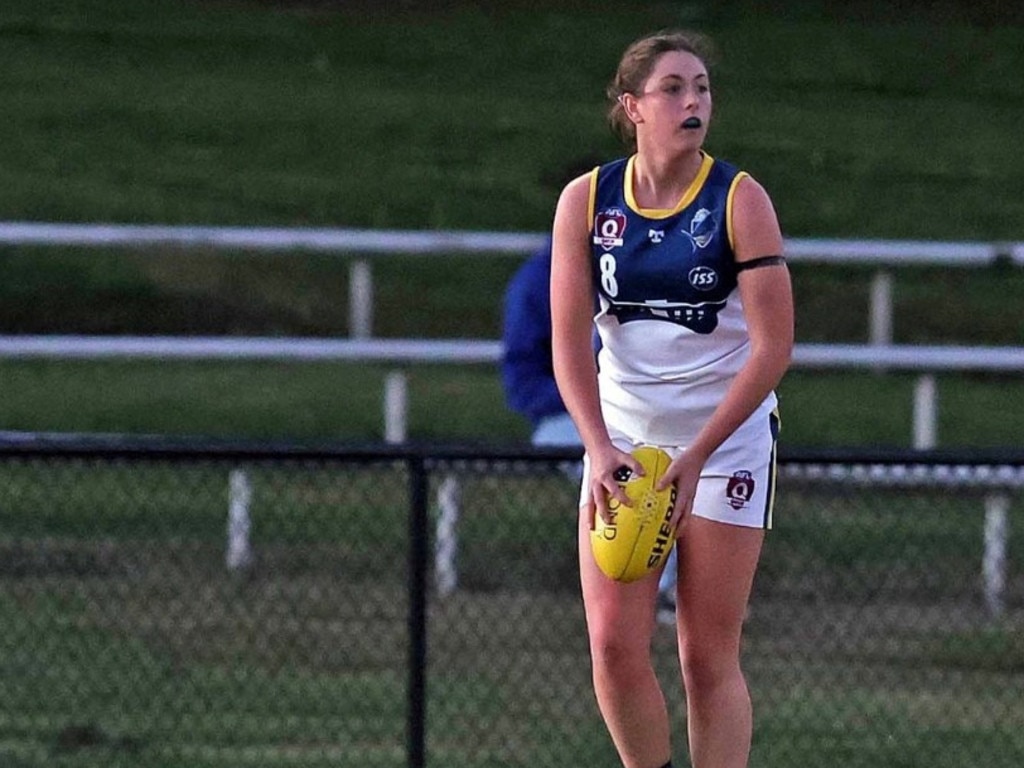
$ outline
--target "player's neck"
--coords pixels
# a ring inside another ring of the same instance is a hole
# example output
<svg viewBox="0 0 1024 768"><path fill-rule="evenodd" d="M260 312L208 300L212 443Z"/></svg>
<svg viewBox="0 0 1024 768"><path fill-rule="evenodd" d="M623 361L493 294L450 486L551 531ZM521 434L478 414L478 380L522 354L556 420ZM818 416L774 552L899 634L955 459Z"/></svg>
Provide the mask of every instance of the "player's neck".
<svg viewBox="0 0 1024 768"><path fill-rule="evenodd" d="M661 155L651 152L637 153L633 165L633 192L638 204L646 208L674 208L698 175L704 159L703 152L695 151L680 155Z"/></svg>

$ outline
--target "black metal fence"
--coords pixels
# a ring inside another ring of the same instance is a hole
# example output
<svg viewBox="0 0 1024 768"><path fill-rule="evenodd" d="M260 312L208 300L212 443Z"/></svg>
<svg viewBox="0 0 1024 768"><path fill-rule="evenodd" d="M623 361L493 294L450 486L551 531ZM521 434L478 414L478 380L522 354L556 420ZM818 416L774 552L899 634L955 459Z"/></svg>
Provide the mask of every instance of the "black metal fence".
<svg viewBox="0 0 1024 768"><path fill-rule="evenodd" d="M0 440L0 758L2 766L321 766L474 768L618 765L593 701L575 565L573 453L488 448L181 444L156 439L9 435ZM1024 494L1024 455L792 453L781 461L775 531L769 534L746 628L745 664L756 707L752 768L816 765L917 768L1020 768L1024 751L1024 536L1011 530ZM675 722L677 765L685 765L685 703L679 686L673 629L659 626L654 649Z"/></svg>

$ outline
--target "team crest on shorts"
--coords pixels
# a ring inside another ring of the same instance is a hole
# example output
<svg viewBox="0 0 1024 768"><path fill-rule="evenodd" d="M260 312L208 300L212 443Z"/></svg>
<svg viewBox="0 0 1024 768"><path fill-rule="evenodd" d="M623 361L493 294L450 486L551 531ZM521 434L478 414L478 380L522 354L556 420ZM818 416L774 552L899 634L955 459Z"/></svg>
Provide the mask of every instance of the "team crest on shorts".
<svg viewBox="0 0 1024 768"><path fill-rule="evenodd" d="M593 243L599 245L607 251L623 245L623 234L626 227L626 217L623 211L617 208L608 208L596 215L594 228Z"/></svg>
<svg viewBox="0 0 1024 768"><path fill-rule="evenodd" d="M755 486L755 482L751 472L745 470L741 470L734 473L728 482L726 490L729 505L736 510L742 509L749 502L753 495Z"/></svg>

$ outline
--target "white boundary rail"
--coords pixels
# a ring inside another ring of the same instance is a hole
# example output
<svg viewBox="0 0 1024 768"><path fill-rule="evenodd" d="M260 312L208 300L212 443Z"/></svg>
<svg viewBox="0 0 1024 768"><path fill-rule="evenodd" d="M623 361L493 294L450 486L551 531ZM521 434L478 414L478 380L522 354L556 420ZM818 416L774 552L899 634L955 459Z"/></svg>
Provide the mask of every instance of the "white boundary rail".
<svg viewBox="0 0 1024 768"><path fill-rule="evenodd" d="M429 256L474 253L522 255L542 245L545 234L469 232L411 232L340 229L309 229L0 222L0 245L22 246L207 248L224 250L333 252L352 256L349 300L351 339L106 337L64 336L0 336L0 358L26 358L269 359L302 361L333 360L395 363L498 363L502 352L500 341L372 339L373 283L368 256L400 253ZM784 244L788 260L876 266L871 292L868 345L799 344L794 351L794 367L835 369L869 368L920 372L914 395L914 448L932 448L936 444L936 372L943 370L1024 372L1024 347L902 346L892 344L892 269L909 265L981 267L1003 261L1024 267L1024 242L1004 243L790 239ZM1000 493L986 499L984 580L990 611L1001 614L1006 552L1008 499ZM231 500L228 525L228 568L244 567L250 554L248 546L250 489L244 471L231 475ZM454 568L458 486L445 483L440 494L439 540L448 543L436 552L441 593L454 589L457 577ZM394 443L406 440L407 397L404 372L394 371L386 378L384 400L385 439ZM449 522L451 531L443 527L448 506Z"/></svg>
<svg viewBox="0 0 1024 768"><path fill-rule="evenodd" d="M370 230L339 228L290 228L39 223L0 221L0 245L55 245L101 247L167 246L270 251L295 251L306 250L363 254L417 254L492 253L521 254L540 246L546 239L545 233L502 232ZM898 240L853 240L808 238L786 240L787 257L795 260L882 265L923 264L958 266L983 266L1006 258L1024 267L1024 242L953 242Z"/></svg>
<svg viewBox="0 0 1024 768"><path fill-rule="evenodd" d="M54 336L0 336L0 359L103 359L124 358L169 360L249 359L305 362L326 361L388 363L399 365L431 363L498 364L502 354L502 342L476 339L429 340L423 339L365 339L173 337ZM934 374L939 371L1024 372L1024 347L990 347L895 345L796 344L792 365L797 368L826 369L873 368L920 373L914 395L913 447L933 448L937 441L937 396ZM395 371L386 378L384 401L384 438L391 442L402 442L406 436L407 393L404 372Z"/></svg>
<svg viewBox="0 0 1024 768"><path fill-rule="evenodd" d="M349 291L350 325L352 338L372 337L373 279L368 257L400 254L430 256L462 254L524 255L545 243L545 233L449 231L409 231L332 228L291 228L137 225L111 224L72 224L7 221L0 223L0 245L90 247L164 247L277 252L295 251L340 253L353 256ZM912 265L933 265L959 267L982 267L999 262L1008 262L1024 267L1024 242L949 242L898 240L849 240L808 238L787 240L784 248L789 261L867 265L877 267L872 284L869 335L872 344L892 343L892 285L890 268Z"/></svg>
<svg viewBox="0 0 1024 768"><path fill-rule="evenodd" d="M384 340L372 338L373 282L368 257L403 253L427 257L471 253L521 256L543 244L546 234L456 231L401 231L345 229L37 223L0 221L0 246L136 247L208 248L226 250L332 252L351 256L350 303L350 340L43 336L0 337L0 358L29 357L98 358L121 357L196 359L233 358L372 361L396 363L493 363L500 359L500 343L477 340ZM909 265L979 267L1005 261L1024 268L1024 242L1007 243L813 239L789 239L784 246L788 260L877 266L873 282L869 326L870 345L797 345L794 362L797 367L898 369L922 372L915 390L914 447L927 448L935 445L936 371L944 370L1022 371L1023 348L893 346L892 342L892 269ZM405 388L403 374L396 372L387 378L385 397L385 438L396 442L405 439Z"/></svg>

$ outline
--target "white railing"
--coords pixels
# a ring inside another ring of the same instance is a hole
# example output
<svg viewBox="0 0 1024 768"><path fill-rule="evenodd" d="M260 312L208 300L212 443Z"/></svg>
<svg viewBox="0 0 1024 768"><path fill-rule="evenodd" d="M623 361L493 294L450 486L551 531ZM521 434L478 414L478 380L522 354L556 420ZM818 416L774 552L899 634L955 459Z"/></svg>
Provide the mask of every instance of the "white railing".
<svg viewBox="0 0 1024 768"><path fill-rule="evenodd" d="M544 233L414 232L337 229L305 229L0 222L0 244L84 247L166 247L258 251L332 252L351 256L349 290L351 339L35 336L0 336L0 358L272 359L302 361L328 360L404 364L428 363L497 364L503 351L499 341L372 339L373 281L369 257L397 253L428 256L474 253L522 256L544 244ZM941 370L1024 372L1024 347L906 346L892 344L892 269L907 265L938 265L954 267L981 267L1003 261L1024 267L1024 243L1001 243L806 239L788 239L784 248L789 261L876 266L872 283L869 322L870 345L798 344L794 351L794 367L826 369L868 368L919 372L914 392L913 447L930 448L936 445L937 397L935 374ZM1006 545L1006 498L996 495L986 505L984 573L987 599L994 613L1001 611ZM456 587L455 547L458 512L458 484L450 477L440 486L436 560L438 589L445 595ZM237 469L230 477L227 567L243 568L249 560L250 489L246 473ZM406 439L407 390L404 371L394 370L386 376L384 398L384 437L398 443Z"/></svg>
<svg viewBox="0 0 1024 768"><path fill-rule="evenodd" d="M423 363L496 364L502 359L502 342L476 339L429 340L421 339L338 339L276 338L55 336L0 336L0 359L101 359L124 358L170 360L243 359L308 362L317 361L368 362L402 365ZM962 346L799 344L794 347L793 368L819 369L879 368L920 373L914 390L913 445L917 448L932 448L937 444L937 392L935 372L944 371L1024 372L1024 347L982 347ZM397 369L386 376L384 399L384 437L391 442L402 442L406 439L407 391L405 372Z"/></svg>
<svg viewBox="0 0 1024 768"><path fill-rule="evenodd" d="M395 363L498 363L504 349L501 341L476 339L331 339L300 337L199 337L48 335L41 336L0 335L0 358L104 359L115 358L198 360L211 359L248 359L310 362L323 361ZM1012 372L1024 371L1024 347L941 345L894 345L874 346L849 344L797 343L794 350L794 366L808 368L881 368L908 371L967 371Z"/></svg>
<svg viewBox="0 0 1024 768"><path fill-rule="evenodd" d="M454 231L386 231L351 229L232 227L0 222L0 245L90 247L164 247L286 252L331 252L351 256L349 295L351 339L305 339L34 336L0 337L0 357L209 359L225 357L294 360L340 360L394 363L497 363L501 354L500 342L477 340L388 340L372 338L373 282L369 258L402 253L430 257L468 253L522 256L545 243L546 234ZM814 239L788 239L785 244L786 257L794 262L871 265L877 268L872 284L868 345L812 344L796 345L794 366L810 368L869 368L920 372L914 395L914 447L933 447L936 440L936 372L944 370L1021 371L1024 348L893 346L892 341L892 269L908 265L938 265L969 268L1007 262L1024 267L1024 242L1008 243ZM387 376L385 387L385 439L395 441L405 440L406 395L404 374L398 370Z"/></svg>
<svg viewBox="0 0 1024 768"><path fill-rule="evenodd" d="M430 256L464 254L523 255L541 246L546 240L546 233L449 231L406 231L333 228L285 228L0 222L0 245L29 245L83 247L167 247L276 252L328 252L351 255L349 287L350 336L357 339L373 337L373 280L369 257L399 254ZM1004 261L1024 267L1024 242L948 242L897 240L853 240L798 238L786 239L784 251L791 262L869 265L877 268L872 281L868 337L873 345L892 343L892 268L909 265L935 265L957 267L981 267Z"/></svg>

